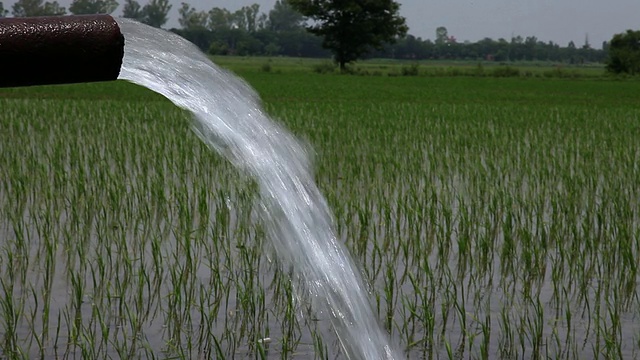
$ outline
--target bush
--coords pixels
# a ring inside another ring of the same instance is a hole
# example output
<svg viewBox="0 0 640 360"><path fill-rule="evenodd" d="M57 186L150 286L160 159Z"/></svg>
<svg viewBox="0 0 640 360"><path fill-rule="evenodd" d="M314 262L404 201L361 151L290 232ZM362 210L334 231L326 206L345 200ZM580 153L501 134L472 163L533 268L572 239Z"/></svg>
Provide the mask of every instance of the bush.
<svg viewBox="0 0 640 360"><path fill-rule="evenodd" d="M337 67L333 62L330 62L326 61L321 63L313 65L313 71L320 74L334 73Z"/></svg>
<svg viewBox="0 0 640 360"><path fill-rule="evenodd" d="M558 66L552 70L548 70L543 72L543 76L547 78L576 78L581 77L579 73L575 71L569 71L562 67Z"/></svg>
<svg viewBox="0 0 640 360"><path fill-rule="evenodd" d="M520 70L516 68L513 68L509 66L502 66L495 68L492 72L492 76L497 77L516 77L520 76Z"/></svg>
<svg viewBox="0 0 640 360"><path fill-rule="evenodd" d="M419 64L415 63L408 66L403 66L401 70L402 75L405 76L415 76L419 75Z"/></svg>
<svg viewBox="0 0 640 360"><path fill-rule="evenodd" d="M447 70L447 76L451 76L455 77L465 75L465 73L460 68L456 67L449 67Z"/></svg>

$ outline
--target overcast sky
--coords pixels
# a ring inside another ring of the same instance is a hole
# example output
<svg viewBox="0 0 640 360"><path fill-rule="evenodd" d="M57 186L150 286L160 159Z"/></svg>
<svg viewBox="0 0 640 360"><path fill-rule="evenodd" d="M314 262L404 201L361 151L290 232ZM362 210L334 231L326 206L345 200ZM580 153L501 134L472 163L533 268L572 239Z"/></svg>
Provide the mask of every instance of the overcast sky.
<svg viewBox="0 0 640 360"><path fill-rule="evenodd" d="M450 34L460 41L476 41L485 37L510 39L512 35L534 36L543 41L553 41L565 46L572 40L579 46L583 44L587 34L593 47L600 48L603 41L608 40L615 34L630 29L640 29L640 0L473 0L397 0L401 5L401 15L406 17L410 34L424 38L435 39L435 29L439 26L445 26ZM200 10L208 10L214 7L222 7L233 11L245 5L256 3L261 4L261 11L269 12L276 0L186 0L193 6ZM174 5L170 14L170 22L164 27L177 27L178 8L181 0L170 0ZM10 9L15 0L4 0L5 8ZM58 0L60 4L67 7L72 0ZM118 9L113 15L119 15L122 11ZM137 0L143 5L147 0Z"/></svg>

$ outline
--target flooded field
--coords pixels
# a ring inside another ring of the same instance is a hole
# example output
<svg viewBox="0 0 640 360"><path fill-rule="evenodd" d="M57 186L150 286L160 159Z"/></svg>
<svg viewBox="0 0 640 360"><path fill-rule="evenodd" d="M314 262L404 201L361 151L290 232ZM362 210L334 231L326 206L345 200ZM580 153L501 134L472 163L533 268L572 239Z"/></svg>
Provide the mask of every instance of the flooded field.
<svg viewBox="0 0 640 360"><path fill-rule="evenodd" d="M640 107L611 92L611 107L602 98L591 82L477 79L395 79L319 75L303 84L289 74L245 74L265 99L268 112L315 148L315 176L334 213L335 228L349 249L369 287L373 307L382 326L400 342L408 358L632 358L640 356L639 298L640 206ZM201 143L191 131L189 115L135 87L120 85L129 91L98 99L70 90L68 97L21 94L0 97L0 352L7 358L318 358L340 356L338 340L330 326L329 314L310 311L309 303L296 297L289 270L279 266L261 223L255 183ZM485 89L502 84L507 88L485 97ZM322 91L312 85L323 81ZM638 88L634 82L619 85Z"/></svg>

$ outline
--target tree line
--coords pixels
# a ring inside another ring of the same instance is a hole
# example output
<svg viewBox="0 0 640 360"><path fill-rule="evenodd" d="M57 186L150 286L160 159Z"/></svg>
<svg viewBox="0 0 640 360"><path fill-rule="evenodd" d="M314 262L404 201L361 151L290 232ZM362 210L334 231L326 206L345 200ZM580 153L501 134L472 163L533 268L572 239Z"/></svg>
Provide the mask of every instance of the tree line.
<svg viewBox="0 0 640 360"><path fill-rule="evenodd" d="M322 57L329 56L330 52L322 47L323 34L305 31L306 17L291 6L289 2L277 1L274 7L267 14L259 12L259 5L246 6L234 12L224 9L214 8L207 12L196 10L184 2L179 10L180 18L180 28L172 30L198 45L203 50L213 54L254 55L277 55L307 57ZM551 41L545 42L533 36L526 37L516 36L508 40L502 38L497 40L488 38L475 42L458 42L454 37L449 35L446 27L437 27L434 40L425 39L409 34L405 36L395 36L392 42L385 42L380 49L365 49L356 56L363 57L387 58L421 60L429 59L464 60L483 60L503 62L516 61L547 61L580 64L592 62L604 62L607 57L608 43L604 42L599 49L593 47L586 37L583 44L577 45L571 40L565 47ZM352 34L349 39L356 38Z"/></svg>
<svg viewBox="0 0 640 360"><path fill-rule="evenodd" d="M230 11L224 8L215 7L207 11L198 10L183 2L178 10L180 28L170 30L189 40L198 46L204 51L216 55L236 55L247 56L256 55L279 56L312 57L328 57L331 53L322 46L322 38L306 31L304 26L305 18L301 13L297 11L286 1L276 1L273 8L267 13L261 12L258 4L243 7L235 11Z"/></svg>
<svg viewBox="0 0 640 360"><path fill-rule="evenodd" d="M168 0L150 0L143 8L136 0L125 0L125 5L123 11L123 17L133 18L152 26L159 27L163 26L168 20L168 14L172 6ZM31 0L17 0L12 7L11 14L15 17L58 16L67 14L67 9L61 6L57 1ZM118 8L119 4L116 0L73 0L69 6L68 13L75 15L92 14L111 14ZM9 10L4 8L3 2L0 2L0 17L8 16Z"/></svg>
<svg viewBox="0 0 640 360"><path fill-rule="evenodd" d="M452 60L481 60L502 62L519 61L546 61L579 64L594 62L611 62L608 56L611 42L604 42L598 50L590 45L587 35L583 44L577 46L572 40L565 47L551 41L545 42L533 36L515 36L510 39L495 39L488 38L475 42L459 42L442 26L436 29L434 40L422 38L409 34L404 18L399 15L399 4L392 0L371 0L364 3L353 0L338 1L278 0L268 13L261 12L258 4L243 7L235 11L214 7L207 11L197 10L184 1L178 9L180 27L170 29L198 46L205 52L217 55L244 55L288 56L322 58L332 56L342 69L350 62L360 58L389 58L418 60L429 59ZM122 16L134 19L155 27L162 27L167 23L172 6L168 0L150 0L143 6L136 0L125 0ZM67 10L56 1L32 0L19 0L11 7L12 16L66 15ZM73 0L68 10L73 14L113 13L120 4L115 0ZM9 11L0 1L0 17L9 15ZM636 44L632 41L623 41L614 39L613 44ZM624 53L633 61L634 51ZM619 62L612 68L621 68L624 62Z"/></svg>
<svg viewBox="0 0 640 360"><path fill-rule="evenodd" d="M374 57L392 57L400 59L440 59L463 60L481 60L502 62L519 61L544 61L577 64L603 62L607 59L608 43L603 43L600 49L593 48L586 37L583 44L577 45L571 40L565 47L551 41L545 42L538 39L534 36L525 37L515 36L508 40L503 38L497 40L486 38L476 42L459 42L452 36L448 36L446 27L439 27L436 31L435 41L409 35L397 40L395 44L385 46L382 51L374 52L368 55Z"/></svg>

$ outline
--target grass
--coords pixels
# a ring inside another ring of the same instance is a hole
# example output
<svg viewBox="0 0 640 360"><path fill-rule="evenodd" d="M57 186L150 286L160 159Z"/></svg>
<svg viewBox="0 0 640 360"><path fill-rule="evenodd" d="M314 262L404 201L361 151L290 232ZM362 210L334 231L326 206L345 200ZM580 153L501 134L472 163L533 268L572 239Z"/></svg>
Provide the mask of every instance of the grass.
<svg viewBox="0 0 640 360"><path fill-rule="evenodd" d="M315 148L316 179L334 211L336 226L370 286L373 305L383 326L401 340L411 358L631 358L639 356L640 335L633 319L640 315L638 292L639 219L640 104L636 102L640 84L634 81L547 78L328 76L274 62L270 72L239 62L226 64L259 90L268 112ZM334 356L339 346L327 323L295 298L287 272L272 263L272 252L254 208L255 184L199 142L189 129L189 117L162 98L131 84L112 83L0 90L0 318L0 351L5 358L322 358Z"/></svg>

